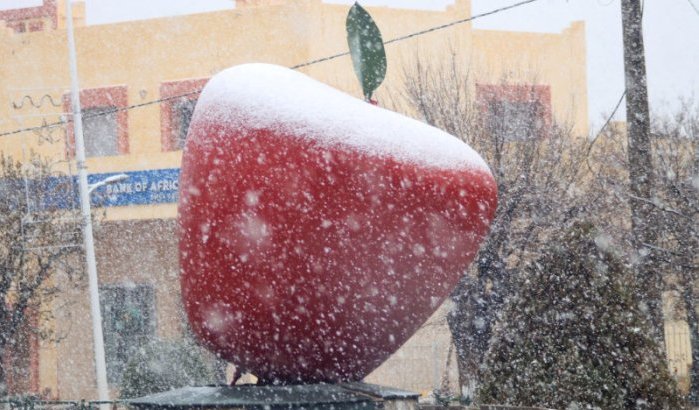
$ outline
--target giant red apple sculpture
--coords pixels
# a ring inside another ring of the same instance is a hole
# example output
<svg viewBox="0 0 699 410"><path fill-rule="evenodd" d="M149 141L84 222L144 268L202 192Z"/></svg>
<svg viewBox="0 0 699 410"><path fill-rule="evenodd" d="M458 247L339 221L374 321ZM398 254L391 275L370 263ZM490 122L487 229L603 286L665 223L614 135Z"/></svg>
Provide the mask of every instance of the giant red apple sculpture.
<svg viewBox="0 0 699 410"><path fill-rule="evenodd" d="M430 126L364 102L286 68L261 64L235 66L213 77L202 92L191 123L182 163L179 210L181 281L184 304L194 333L212 350L265 382L294 383L360 380L398 349L443 302L475 255L496 209L496 184L484 161L463 142Z"/></svg>

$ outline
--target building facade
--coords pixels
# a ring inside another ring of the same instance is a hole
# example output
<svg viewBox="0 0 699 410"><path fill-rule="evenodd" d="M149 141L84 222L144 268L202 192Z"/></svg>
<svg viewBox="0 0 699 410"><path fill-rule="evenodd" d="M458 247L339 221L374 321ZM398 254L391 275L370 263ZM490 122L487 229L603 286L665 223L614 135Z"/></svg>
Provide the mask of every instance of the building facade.
<svg viewBox="0 0 699 410"><path fill-rule="evenodd" d="M97 257L110 387L115 395L126 362L139 341L151 338L174 339L185 333L179 297L176 225L176 206L181 150L198 92L212 75L234 64L264 62L293 67L346 51L345 19L349 6L324 3L320 0L238 0L235 8L224 11L94 26L84 25L84 6L76 6L76 40L88 169L91 182L122 172L130 178L96 190L92 198L100 225L96 231ZM537 121L570 123L579 136L587 133L586 49L583 23L575 23L557 35L476 30L468 22L386 45L389 68L386 79L377 96L381 105L402 88L406 69L419 59L437 65L456 59L469 73L474 95L496 108L535 103ZM46 0L41 7L0 11L0 134L26 128L43 127L0 137L0 151L19 160L33 152L53 160L57 171L74 174L74 138L71 123L67 42L62 1ZM52 304L55 320L47 324L59 337L34 342L28 354L25 387L50 399L93 399L96 395L87 285L85 280L61 290L61 303ZM366 380L427 393L447 379L455 386L455 366L443 309L399 352ZM387 40L470 17L470 0L458 0L441 12L380 7L368 8ZM358 97L362 96L348 55L304 66L298 70ZM534 99L520 91L524 89L536 90Z"/></svg>

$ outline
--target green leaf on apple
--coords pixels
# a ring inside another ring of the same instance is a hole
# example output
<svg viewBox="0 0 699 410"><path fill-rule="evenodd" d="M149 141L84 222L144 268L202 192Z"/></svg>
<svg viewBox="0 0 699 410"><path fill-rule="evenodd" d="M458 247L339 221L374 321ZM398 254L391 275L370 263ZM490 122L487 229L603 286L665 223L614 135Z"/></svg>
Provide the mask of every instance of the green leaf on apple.
<svg viewBox="0 0 699 410"><path fill-rule="evenodd" d="M373 93L384 80L387 67L387 61L382 37L379 29L370 15L365 9L355 2L348 13L346 24L348 44L355 72L361 84L365 99L369 101Z"/></svg>

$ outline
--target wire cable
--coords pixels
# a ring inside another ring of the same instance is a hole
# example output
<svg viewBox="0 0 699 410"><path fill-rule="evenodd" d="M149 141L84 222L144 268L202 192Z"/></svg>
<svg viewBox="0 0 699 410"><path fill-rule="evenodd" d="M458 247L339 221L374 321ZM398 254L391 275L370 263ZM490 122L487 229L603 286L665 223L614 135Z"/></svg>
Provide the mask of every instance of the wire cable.
<svg viewBox="0 0 699 410"><path fill-rule="evenodd" d="M475 15L412 33L385 41L384 45L392 44L429 33L441 30L478 19L496 14L538 1L539 0L524 0L513 4ZM101 111L90 115L83 116L84 119L100 116L122 111L129 110L173 100L197 94L203 90L192 91L192 92L123 107L118 107L114 109ZM39 126L23 128L0 133L0 137L8 136L30 131L34 131L62 126L68 123L72 122L72 118L59 121ZM288 67L295 70L350 55L349 51L347 51ZM60 113L69 117L73 113Z"/></svg>
<svg viewBox="0 0 699 410"><path fill-rule="evenodd" d="M694 10L697 14L698 16L699 14L699 8L694 4L692 0L687 0L690 5Z"/></svg>
<svg viewBox="0 0 699 410"><path fill-rule="evenodd" d="M382 44L386 45L402 41L429 33L472 21L477 19L495 14L538 1L539 0L526 0L506 6L466 18L457 20L427 29L402 36L386 41ZM350 55L350 52L344 52L290 67L292 69L296 69L327 61L341 57Z"/></svg>
<svg viewBox="0 0 699 410"><path fill-rule="evenodd" d="M610 123L616 114L619 109L621 105L621 104L626 96L627 92L628 91L624 90L611 114L610 115L607 119L603 126L602 126L597 134L598 135L605 131L606 128Z"/></svg>
<svg viewBox="0 0 699 410"><path fill-rule="evenodd" d="M600 129L595 135L593 139L590 143L587 149L585 157L585 161L587 166L590 171L594 173L594 171L589 161L591 151L598 139L600 135L604 132L615 116L626 96L627 90L625 89L612 112L608 117L604 124Z"/></svg>

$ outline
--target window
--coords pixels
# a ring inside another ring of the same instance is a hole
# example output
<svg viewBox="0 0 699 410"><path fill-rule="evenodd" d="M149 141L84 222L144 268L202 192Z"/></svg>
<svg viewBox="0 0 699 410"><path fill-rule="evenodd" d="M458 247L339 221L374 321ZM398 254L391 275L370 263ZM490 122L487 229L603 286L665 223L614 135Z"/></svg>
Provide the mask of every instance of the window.
<svg viewBox="0 0 699 410"><path fill-rule="evenodd" d="M161 142L163 151L181 150L183 148L198 96L196 92L202 89L206 83L208 79L194 79L179 81L162 83L160 88L161 98L166 99L161 106Z"/></svg>
<svg viewBox="0 0 699 410"><path fill-rule="evenodd" d="M183 149L189 127L196 103L196 99L183 98L173 103L171 108L172 132L173 143L172 148L176 150L180 150Z"/></svg>
<svg viewBox="0 0 699 410"><path fill-rule="evenodd" d="M477 85L477 96L483 111L485 129L493 136L508 141L526 140L545 136L551 121L550 96L550 88L546 86L524 85L507 85L503 86Z"/></svg>
<svg viewBox="0 0 699 410"><path fill-rule="evenodd" d="M87 108L83 110L83 131L86 157L119 155L118 144L118 131L117 116L113 106L105 106L103 107L97 107Z"/></svg>
<svg viewBox="0 0 699 410"><path fill-rule="evenodd" d="M113 155L127 154L129 150L128 141L128 114L126 110L114 111L116 109L127 106L127 90L125 86L115 86L100 88L80 90L80 99L83 116L83 129L86 157L115 156ZM73 127L67 127L67 157L75 156L75 141L73 133ZM64 111L68 113L72 112L69 93L64 98Z"/></svg>
<svg viewBox="0 0 699 410"><path fill-rule="evenodd" d="M486 123L486 129L493 135L497 135L506 140L510 141L531 139L541 134L543 127L543 122L539 117L540 108L538 102L522 102L502 100L493 100L487 102Z"/></svg>
<svg viewBox="0 0 699 410"><path fill-rule="evenodd" d="M130 358L134 356L136 351L155 337L155 307L154 288L149 285L135 285L125 286L109 286L100 289L100 297L103 319L105 350L107 365L107 376L109 384L119 384Z"/></svg>

